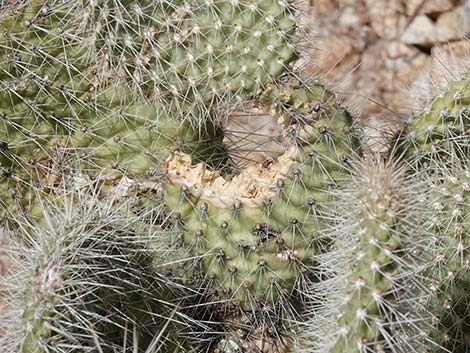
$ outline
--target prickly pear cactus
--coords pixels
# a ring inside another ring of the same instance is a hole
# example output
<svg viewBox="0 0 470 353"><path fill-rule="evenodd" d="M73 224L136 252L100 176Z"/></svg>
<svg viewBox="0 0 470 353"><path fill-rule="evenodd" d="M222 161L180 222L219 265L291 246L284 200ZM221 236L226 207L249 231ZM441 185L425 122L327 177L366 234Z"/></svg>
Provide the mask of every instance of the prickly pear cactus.
<svg viewBox="0 0 470 353"><path fill-rule="evenodd" d="M165 190L165 202L172 211L183 231L183 242L201 259L202 267L216 296L226 299L245 308L255 308L261 303L280 311L287 305L275 305L279 300L285 304L290 302L287 297L308 278L313 259L321 246L323 218L329 215L327 189L335 187L335 180L347 172L349 164L357 146L353 137L351 117L337 104L334 95L316 83L307 84L283 74L280 83L271 85L253 104L258 108L273 115L284 128L286 152L275 161L270 161L249 167L229 180L216 172L208 171L203 164L193 165L191 159L184 154L174 153L165 163L168 173L168 181Z"/></svg>

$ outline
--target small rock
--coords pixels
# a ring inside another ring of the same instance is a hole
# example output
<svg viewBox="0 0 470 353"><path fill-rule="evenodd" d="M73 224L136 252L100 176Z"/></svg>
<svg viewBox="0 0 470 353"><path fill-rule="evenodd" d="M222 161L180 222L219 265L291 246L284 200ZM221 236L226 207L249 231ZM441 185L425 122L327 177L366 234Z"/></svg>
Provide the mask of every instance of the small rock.
<svg viewBox="0 0 470 353"><path fill-rule="evenodd" d="M414 45L431 46L435 43L437 39L437 35L435 26L433 22L427 16L423 15L419 15L411 22L404 32L401 37L401 41L407 44Z"/></svg>
<svg viewBox="0 0 470 353"><path fill-rule="evenodd" d="M356 5L354 6L346 6L342 11L338 18L338 25L348 27L355 28L359 28L367 23L368 19L364 10L362 7Z"/></svg>
<svg viewBox="0 0 470 353"><path fill-rule="evenodd" d="M401 34L406 23L406 7L405 5L406 1L402 0L395 1L383 0L366 0L367 9L368 9L371 26L379 38L390 39L396 39Z"/></svg>
<svg viewBox="0 0 470 353"><path fill-rule="evenodd" d="M470 32L470 14L466 12L466 7L462 6L458 6L454 10L445 13L440 16L437 20L436 24L437 34L437 38L439 42L444 42L453 40L457 40L465 38Z"/></svg>
<svg viewBox="0 0 470 353"><path fill-rule="evenodd" d="M452 0L409 0L407 4L407 15L410 16L414 15L415 13L420 14L438 14L443 13L450 10L455 6L458 1Z"/></svg>

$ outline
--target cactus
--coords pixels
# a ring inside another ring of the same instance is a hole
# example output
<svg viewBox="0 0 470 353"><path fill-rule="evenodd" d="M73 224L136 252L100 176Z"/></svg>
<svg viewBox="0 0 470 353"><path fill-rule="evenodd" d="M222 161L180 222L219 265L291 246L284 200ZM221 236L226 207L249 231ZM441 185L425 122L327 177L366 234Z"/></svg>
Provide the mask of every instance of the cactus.
<svg viewBox="0 0 470 353"><path fill-rule="evenodd" d="M424 221L420 203L414 200L421 186L415 183L415 179L405 175L406 168L372 159L358 163L352 176L343 180L341 188L335 191L338 210L338 215L330 230L331 236L336 240L335 249L319 258L321 269L331 274L312 288L317 297L324 298L320 304L314 302L312 317L305 325L303 351L328 353L347 352L424 352L429 343L426 337L432 326L432 317L423 304L433 293L429 288L431 281L424 276L430 256L431 241L418 225Z"/></svg>
<svg viewBox="0 0 470 353"><path fill-rule="evenodd" d="M173 212L183 231L184 242L201 260L203 270L216 297L224 299L243 308L256 310L264 305L280 311L287 305L275 305L280 302L289 303L287 296L307 282L314 256L322 245L322 219L329 216L327 188L334 188L336 179L348 171L349 162L356 152L357 144L352 132L352 121L348 113L337 105L335 96L316 83L306 84L293 77L283 75L280 83L271 85L253 104L259 108L271 113L283 125L285 133L286 152L276 160L249 167L231 180L226 180L217 173L206 170L204 164L192 165L190 158L180 153L174 153L165 163L168 173L168 181L165 187L165 203Z"/></svg>
<svg viewBox="0 0 470 353"><path fill-rule="evenodd" d="M62 27L66 22L68 6L50 7L48 2L34 0L27 4L13 6L10 12L1 13L0 66L0 127L0 191L2 209L21 213L34 206L34 193L52 193L63 169L78 168L93 175L102 174L103 169L119 171L133 177L158 168L159 164L169 153L173 146L199 157L221 152L214 152L217 148L216 128L208 126L202 133L176 114L158 107L144 99L137 97L129 90L108 82L97 75L100 65L90 56L72 28Z"/></svg>
<svg viewBox="0 0 470 353"><path fill-rule="evenodd" d="M420 170L415 176L425 180L425 186L431 191L426 200L426 204L431 206L427 213L425 227L435 234L433 246L435 257L428 275L434 279L433 287L436 295L430 300L430 305L438 323L432 334L436 341L446 348L453 352L467 352L470 347L467 327L470 323L470 316L467 308L470 301L468 290L470 282L469 272L470 264L468 237L470 233L470 210L468 206L470 199L470 171L468 158L462 159L454 155L448 160L432 164L424 172ZM468 148L464 148L459 151L468 156Z"/></svg>
<svg viewBox="0 0 470 353"><path fill-rule="evenodd" d="M436 153L441 155L441 158L450 158L444 154L458 154L465 159L457 145L465 145L465 139L468 138L468 131L470 119L470 79L468 75L451 83L449 87L431 100L427 105L424 112L412 118L408 121L404 130L400 132L400 136L397 140L398 152L396 155L413 156L422 162L440 157L435 157Z"/></svg>
<svg viewBox="0 0 470 353"><path fill-rule="evenodd" d="M444 349L467 352L468 302L468 189L468 136L470 81L468 74L430 102L426 111L409 121L389 156L406 164L405 172L393 162L356 169L359 147L350 115L336 103L335 96L316 82L300 82L289 66L297 56L298 31L294 8L290 1L161 1L140 0L135 2L32 0L2 7L0 29L0 214L15 215L32 255L21 258L17 282L10 283L10 310L0 318L0 349L25 352L72 352L77 346L94 351L145 350L185 351L187 341L175 332L182 329L181 321L199 322L187 314L185 283L198 294L196 307L208 307L207 322L220 321L227 333L215 346L204 350L228 351L239 349L278 352L298 349L292 326L304 301L314 301L305 326L311 331L303 349L310 352L423 352ZM238 109L262 112L278 122L284 154L234 172L223 146L224 132L217 123ZM193 272L184 255L170 262L164 249L150 250L140 242L141 227L155 236L149 223L160 225L161 237L168 237L169 215L173 215L186 249L201 272ZM99 182L104 192L43 212L39 209L58 197L68 200L68 190L77 186L76 175ZM126 196L137 204L132 213L118 200L94 207L94 202L119 192L119 181L131 181L135 187ZM151 195L159 189L162 169L167 171L164 187L164 206ZM120 337L131 328L136 332L132 340ZM195 353L204 344L194 344L188 349ZM337 188L345 179L351 186ZM138 213L137 224L129 221Z"/></svg>
<svg viewBox="0 0 470 353"><path fill-rule="evenodd" d="M170 105L199 119L215 104L220 103L224 105L235 99L242 99L263 88L280 74L287 65L296 58L297 26L294 16L294 8L289 0L273 1L248 1L244 0L222 1L207 1L197 0L185 1L169 0L124 2L109 0L89 4L85 1L70 2L66 5L70 14L77 13L84 20L76 25L83 34L92 54L105 63L101 69L100 75L117 77L146 95L166 105Z"/></svg>
<svg viewBox="0 0 470 353"><path fill-rule="evenodd" d="M166 344L169 352L171 346L182 348L184 341L175 342L175 336L183 327L181 315L177 313L178 303L185 296L174 282L152 268L153 257L170 254L166 248L152 249L144 230L125 216L125 204L118 208L113 205L115 199L99 201L86 187L84 191L69 193L53 203L43 203L43 224L31 223L25 219L19 220L21 237L15 241L26 242L25 246L16 246L15 255L16 261L14 274L3 281L7 306L0 314L0 348L2 352L34 353L92 351L113 352L129 343L123 340L123 328L136 330L128 339L139 343L140 352L151 343L152 337L159 332L162 337L168 336Z"/></svg>
<svg viewBox="0 0 470 353"><path fill-rule="evenodd" d="M434 256L433 266L429 269L428 276L433 279L434 296L430 298L429 309L434 314L437 324L431 335L438 344L453 352L467 352L469 348L466 326L470 325L470 317L466 308L470 299L468 292L469 279L467 274L469 266L468 250L469 218L470 213L468 208L469 184L468 171L470 111L470 80L467 73L459 79L450 83L448 87L430 101L424 112L410 120L398 139L396 157L404 160L414 169L411 173L415 179L424 180L423 189L432 190L423 201L425 205L431 205L431 209L427 206L426 221L420 226L434 234L434 242L431 252ZM434 346L429 349L435 351L441 349Z"/></svg>

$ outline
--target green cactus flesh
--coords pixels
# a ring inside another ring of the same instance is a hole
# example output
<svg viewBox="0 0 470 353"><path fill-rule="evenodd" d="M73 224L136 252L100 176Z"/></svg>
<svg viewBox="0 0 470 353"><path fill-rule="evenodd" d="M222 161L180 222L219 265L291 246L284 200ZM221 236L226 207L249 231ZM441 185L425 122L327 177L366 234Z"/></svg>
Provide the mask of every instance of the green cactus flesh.
<svg viewBox="0 0 470 353"><path fill-rule="evenodd" d="M462 136L468 135L470 123L470 77L467 76L460 80L452 83L448 89L433 99L425 109L424 113L415 117L409 121L401 138L400 147L406 154L415 156L419 158L424 157L428 159L437 151L449 151L455 143L461 143Z"/></svg>
<svg viewBox="0 0 470 353"><path fill-rule="evenodd" d="M470 323L469 313L461 309L470 299L468 292L469 277L468 238L470 232L469 221L470 211L468 207L469 201L468 155L470 118L470 79L467 74L461 80L451 83L448 88L430 102L423 114L417 116L408 123L399 145L399 151L413 167L417 178L427 177L428 187L432 191L426 199L427 204L433 206L428 211L428 227L436 236L435 253L435 264L428 277L435 279L436 296L431 300L430 309L441 320L433 334L437 343L455 352L467 352L470 346L462 328ZM458 317L459 313L464 316Z"/></svg>
<svg viewBox="0 0 470 353"><path fill-rule="evenodd" d="M206 171L204 164L191 165L191 161L187 156L175 153L166 163L168 178L164 198L167 205L174 213L183 230L183 242L197 255L201 257L202 265L214 292L219 296L246 307L258 302L272 304L284 295L291 292L305 270L312 265L312 257L318 251L321 236L323 217L328 217L328 189L334 187L336 179L347 172L349 159L356 145L351 131L351 117L336 104L335 97L318 84L305 85L293 78L284 83L270 86L255 104L282 121L291 143L287 150L278 160L250 167L229 181L222 178L218 173Z"/></svg>
<svg viewBox="0 0 470 353"><path fill-rule="evenodd" d="M204 113L210 105L222 99L225 104L232 98L243 98L275 79L296 56L294 45L297 41L296 26L293 7L290 1L204 0L157 0L122 1L108 0L97 2L92 6L83 1L75 1L71 10L83 14L87 35L92 42L96 56L106 62L104 76L111 74L124 79L125 84L130 82L149 96L174 104L178 109L199 114Z"/></svg>
<svg viewBox="0 0 470 353"><path fill-rule="evenodd" d="M470 313L468 309L470 301L469 287L470 283L470 247L469 243L470 225L470 170L468 162L449 168L440 168L439 174L432 177L433 182L430 186L432 191L430 199L432 210L429 223L433 231L440 235L436 240L436 247L440 249L433 272L438 278L438 290L437 295L432 304L435 308L435 315L441 318L437 330L433 333L439 343L453 352L459 353L468 352L470 339L468 328L470 324Z"/></svg>
<svg viewBox="0 0 470 353"><path fill-rule="evenodd" d="M393 301L398 301L398 296L394 291L397 284L393 282L399 279L403 260L399 258L402 245L401 234L403 230L403 212L399 191L401 180L399 176L390 166L374 166L365 170L353 178L362 179L361 183L353 182L354 191L345 194L346 202L350 209L343 209L343 212L352 212L349 218L354 221L350 231L347 227L343 231L353 234L345 236L352 238L351 253L347 255L350 261L347 265L350 271L347 277L347 291L337 309L338 336L328 352L333 353L385 352L396 350L393 346L394 337L386 338L385 332L389 330L390 322L393 318L390 312L394 306L387 303L391 296Z"/></svg>
<svg viewBox="0 0 470 353"><path fill-rule="evenodd" d="M13 12L2 15L0 46L0 166L0 195L2 210L18 211L30 208L35 192L50 192L56 185L58 175L65 167L71 155L83 171L97 174L104 169L124 171L131 176L135 176L160 165L162 159L166 157L173 146L200 157L213 153L216 137L216 129L209 126L201 133L186 120L177 118L178 114L163 109L143 99L135 98L131 91L106 82L97 82L96 67L74 34L58 26L65 16L61 11L61 7L54 11L39 1L33 1Z"/></svg>

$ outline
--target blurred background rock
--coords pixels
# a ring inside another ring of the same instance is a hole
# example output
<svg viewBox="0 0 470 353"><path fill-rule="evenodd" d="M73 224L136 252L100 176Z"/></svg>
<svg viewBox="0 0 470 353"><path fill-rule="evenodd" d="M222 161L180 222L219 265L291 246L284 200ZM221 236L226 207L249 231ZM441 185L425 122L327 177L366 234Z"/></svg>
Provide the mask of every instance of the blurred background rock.
<svg viewBox="0 0 470 353"><path fill-rule="evenodd" d="M470 60L470 0L310 0L305 2L304 21L308 30L315 40L315 45L308 48L307 73L320 76L327 82L332 82L336 84L347 105L362 116L387 117L408 114L415 106L408 93L411 84L418 81L431 72L444 72L446 68L443 62Z"/></svg>

